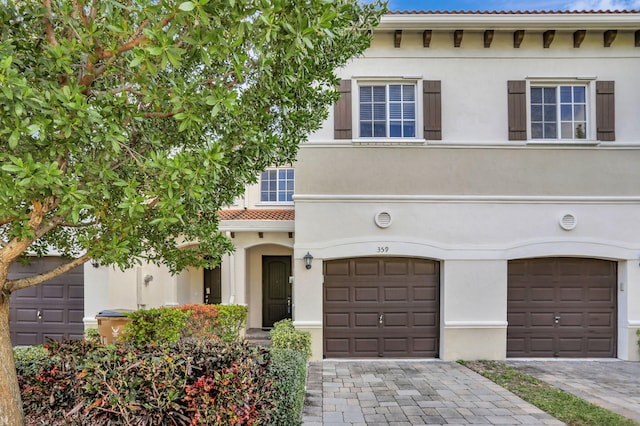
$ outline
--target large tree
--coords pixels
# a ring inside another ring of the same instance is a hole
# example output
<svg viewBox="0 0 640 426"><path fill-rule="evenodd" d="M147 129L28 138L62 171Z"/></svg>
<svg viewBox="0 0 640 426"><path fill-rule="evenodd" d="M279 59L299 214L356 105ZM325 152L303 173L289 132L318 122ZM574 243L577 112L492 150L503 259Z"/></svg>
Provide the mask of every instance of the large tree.
<svg viewBox="0 0 640 426"><path fill-rule="evenodd" d="M293 162L299 143L320 126L337 95L335 70L368 47L370 35L385 6L379 3L365 4L352 0L1 0L0 9L0 425L22 424L23 419L9 332L9 300L12 292L39 284L92 259L126 269L141 261L166 264L173 273L190 265L205 266L232 248L229 241L218 232L217 210L237 196L265 167ZM70 261L42 275L8 280L9 267L25 255L41 255L55 250ZM199 244L178 248L183 241L195 241Z"/></svg>

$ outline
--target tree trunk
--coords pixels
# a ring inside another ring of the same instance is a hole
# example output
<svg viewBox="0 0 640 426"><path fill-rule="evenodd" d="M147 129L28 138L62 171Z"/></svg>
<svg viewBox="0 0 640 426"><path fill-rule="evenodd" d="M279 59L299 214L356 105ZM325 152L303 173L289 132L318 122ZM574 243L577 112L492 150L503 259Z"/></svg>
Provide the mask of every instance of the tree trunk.
<svg viewBox="0 0 640 426"><path fill-rule="evenodd" d="M0 286L0 426L19 426L24 425L24 418L19 386L16 373L9 327L9 294L2 292L2 286Z"/></svg>

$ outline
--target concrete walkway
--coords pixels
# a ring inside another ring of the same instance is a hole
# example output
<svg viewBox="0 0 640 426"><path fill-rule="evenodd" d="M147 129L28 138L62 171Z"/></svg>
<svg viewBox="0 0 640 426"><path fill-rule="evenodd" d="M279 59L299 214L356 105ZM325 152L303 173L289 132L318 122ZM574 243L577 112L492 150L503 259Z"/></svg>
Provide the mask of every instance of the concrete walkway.
<svg viewBox="0 0 640 426"><path fill-rule="evenodd" d="M472 371L455 363L435 360L350 360L346 361L328 361L311 363L308 374L307 395L303 420L305 426L434 425L564 425L561 422Z"/></svg>
<svg viewBox="0 0 640 426"><path fill-rule="evenodd" d="M617 360L550 360L526 361L522 360L509 360L507 364L541 380L575 395L585 400L640 423L640 362L633 362Z"/></svg>

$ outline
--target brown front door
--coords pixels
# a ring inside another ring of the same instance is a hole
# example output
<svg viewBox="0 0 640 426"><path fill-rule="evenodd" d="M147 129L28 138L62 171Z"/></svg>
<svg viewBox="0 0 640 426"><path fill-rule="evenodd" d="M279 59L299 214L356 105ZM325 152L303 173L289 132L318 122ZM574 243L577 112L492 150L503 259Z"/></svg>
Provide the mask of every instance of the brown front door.
<svg viewBox="0 0 640 426"><path fill-rule="evenodd" d="M263 316L263 328L272 328L275 322L292 317L292 287L289 280L291 273L291 257L287 256L263 256Z"/></svg>
<svg viewBox="0 0 640 426"><path fill-rule="evenodd" d="M82 265L64 274L39 285L17 291L12 294L10 302L10 332L13 345L35 345L44 344L47 340L80 339L84 337L84 270ZM10 270L8 278L13 279L30 276L48 271L69 261L54 257L33 259L29 265L13 264Z"/></svg>
<svg viewBox="0 0 640 426"><path fill-rule="evenodd" d="M324 309L323 328L325 357L438 357L439 315L439 263L432 260L404 258L355 258L324 262Z"/></svg>
<svg viewBox="0 0 640 426"><path fill-rule="evenodd" d="M220 304L222 300L221 295L221 270L220 266L215 267L217 268L211 269L204 268L204 298L203 302L206 304Z"/></svg>
<svg viewBox="0 0 640 426"><path fill-rule="evenodd" d="M617 263L612 261L577 258L541 258L510 261L508 265L508 304L507 357L597 357L610 358L616 356L616 304Z"/></svg>

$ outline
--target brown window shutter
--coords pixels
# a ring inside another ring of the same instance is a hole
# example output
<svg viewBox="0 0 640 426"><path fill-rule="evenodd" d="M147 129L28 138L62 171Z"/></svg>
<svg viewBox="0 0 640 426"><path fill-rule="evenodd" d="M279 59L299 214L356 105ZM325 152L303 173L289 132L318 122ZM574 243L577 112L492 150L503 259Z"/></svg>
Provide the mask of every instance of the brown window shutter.
<svg viewBox="0 0 640 426"><path fill-rule="evenodd" d="M508 140L527 140L527 130L526 113L527 109L526 100L526 81L522 80L523 81L508 81Z"/></svg>
<svg viewBox="0 0 640 426"><path fill-rule="evenodd" d="M442 140L441 111L441 81L437 80L423 80L423 114L424 138L427 140Z"/></svg>
<svg viewBox="0 0 640 426"><path fill-rule="evenodd" d="M334 106L334 139L352 139L352 105L351 84L351 80L342 80L338 89L340 93L340 98Z"/></svg>
<svg viewBox="0 0 640 426"><path fill-rule="evenodd" d="M614 86L614 81L596 81L596 116L597 140L602 141L615 141L615 109Z"/></svg>

